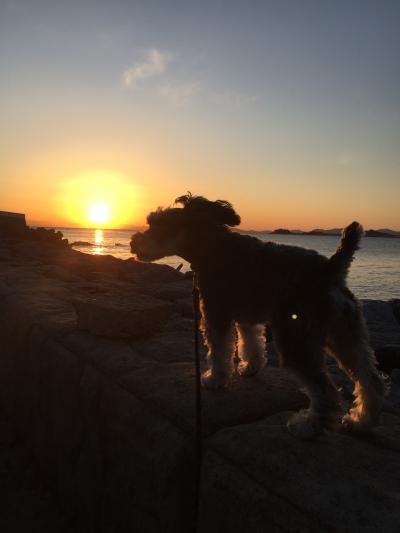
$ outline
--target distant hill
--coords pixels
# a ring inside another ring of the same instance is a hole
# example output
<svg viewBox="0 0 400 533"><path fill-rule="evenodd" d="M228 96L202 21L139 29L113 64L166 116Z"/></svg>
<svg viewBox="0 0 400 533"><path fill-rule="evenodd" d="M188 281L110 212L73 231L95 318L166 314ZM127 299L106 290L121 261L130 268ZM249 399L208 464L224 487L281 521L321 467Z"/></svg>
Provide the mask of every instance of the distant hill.
<svg viewBox="0 0 400 533"><path fill-rule="evenodd" d="M266 234L270 234L272 232L269 230L255 230L251 229L249 230L237 228L234 228L234 231L236 231L240 233L242 233L254 235L266 233Z"/></svg>
<svg viewBox="0 0 400 533"><path fill-rule="evenodd" d="M312 235L338 235L340 236L342 232L342 229L340 228L335 228L331 229L326 229L328 230L322 229L314 229L305 233Z"/></svg>
<svg viewBox="0 0 400 533"><path fill-rule="evenodd" d="M286 228L278 228L272 231L268 230L253 230L237 229L235 230L241 233L252 234L256 235L259 234L294 235L303 235L326 236L341 236L342 232L342 228L322 229L318 228L310 231L294 230L290 230ZM369 237L400 238L400 231L384 229L375 230L371 229L365 231L365 236Z"/></svg>
<svg viewBox="0 0 400 533"><path fill-rule="evenodd" d="M310 231L292 230L287 229L283 228L279 228L270 232L273 234L292 235L290 234L311 235L321 235L323 236L330 235L341 236L342 230L337 228L325 230L323 229L314 229Z"/></svg>
<svg viewBox="0 0 400 533"><path fill-rule="evenodd" d="M385 228L386 229L379 229L375 231L379 232L384 233L392 235L400 236L400 231L397 231Z"/></svg>
<svg viewBox="0 0 400 533"><path fill-rule="evenodd" d="M276 229L271 232L273 234L292 234L292 232L291 231L287 229L279 228L280 229Z"/></svg>
<svg viewBox="0 0 400 533"><path fill-rule="evenodd" d="M389 233L385 231L381 230L371 230L373 229L365 231L365 236L367 237L392 238L400 238L400 236L399 232L396 232L392 231Z"/></svg>

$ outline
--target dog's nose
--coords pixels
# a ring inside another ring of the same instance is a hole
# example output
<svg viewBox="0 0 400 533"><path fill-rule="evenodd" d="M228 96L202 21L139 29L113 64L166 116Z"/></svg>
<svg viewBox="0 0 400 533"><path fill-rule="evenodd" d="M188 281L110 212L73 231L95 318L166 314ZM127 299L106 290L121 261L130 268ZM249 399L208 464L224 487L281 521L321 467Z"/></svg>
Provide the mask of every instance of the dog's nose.
<svg viewBox="0 0 400 533"><path fill-rule="evenodd" d="M139 232L133 235L130 244L132 254L133 253L138 253L139 251L140 242L143 240L143 234Z"/></svg>

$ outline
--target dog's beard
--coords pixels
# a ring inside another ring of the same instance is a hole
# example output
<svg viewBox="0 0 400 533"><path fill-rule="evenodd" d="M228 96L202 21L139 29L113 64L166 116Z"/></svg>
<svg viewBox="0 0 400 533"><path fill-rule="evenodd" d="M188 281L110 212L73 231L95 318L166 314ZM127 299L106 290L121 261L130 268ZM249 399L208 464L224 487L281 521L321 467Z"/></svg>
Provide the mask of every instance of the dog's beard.
<svg viewBox="0 0 400 533"><path fill-rule="evenodd" d="M143 234L138 234L134 236L131 242L131 253L136 254L137 260L144 262L149 262L161 259L165 257L176 255L180 255L180 251L182 239L182 233L176 236L172 239L156 240L145 233Z"/></svg>
<svg viewBox="0 0 400 533"><path fill-rule="evenodd" d="M138 246L131 242L131 252L136 255L138 260L144 262L150 262L158 260L171 255L176 255L176 251L171 249L166 246L159 246L152 241L148 240L142 241Z"/></svg>
<svg viewBox="0 0 400 533"><path fill-rule="evenodd" d="M158 254L152 253L154 254L144 252L140 252L139 254L137 251L136 256L137 260L141 261L142 262L150 262L155 261L159 259L161 259L166 256L163 254Z"/></svg>

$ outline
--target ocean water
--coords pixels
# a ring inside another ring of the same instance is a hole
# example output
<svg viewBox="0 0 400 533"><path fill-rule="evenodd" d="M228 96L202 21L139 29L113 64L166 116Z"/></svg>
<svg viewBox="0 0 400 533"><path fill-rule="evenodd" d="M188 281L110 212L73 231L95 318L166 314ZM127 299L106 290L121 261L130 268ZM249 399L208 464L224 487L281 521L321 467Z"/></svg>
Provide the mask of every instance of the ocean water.
<svg viewBox="0 0 400 533"><path fill-rule="evenodd" d="M349 273L348 285L358 298L383 299L400 298L400 238L362 238L361 247L357 252ZM82 252L92 254L109 254L122 259L132 257L129 244L133 230L101 230L77 228L56 228L61 230L70 243L81 241L89 244L83 245L75 244L73 248ZM257 237L264 241L270 241L299 246L316 250L320 253L329 257L334 253L339 242L339 236L282 235L258 234ZM173 256L156 262L176 267L183 262L183 271L189 270L189 265L183 259Z"/></svg>

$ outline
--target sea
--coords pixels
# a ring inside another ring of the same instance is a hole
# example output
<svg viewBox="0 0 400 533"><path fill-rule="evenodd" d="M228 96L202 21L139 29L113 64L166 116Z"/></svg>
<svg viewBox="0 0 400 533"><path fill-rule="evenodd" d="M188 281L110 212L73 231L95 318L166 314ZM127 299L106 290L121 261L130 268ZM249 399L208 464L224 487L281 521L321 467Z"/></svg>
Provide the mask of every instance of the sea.
<svg viewBox="0 0 400 533"><path fill-rule="evenodd" d="M348 284L350 288L358 298L387 300L400 297L400 238L364 237L350 269ZM81 252L95 255L110 254L121 259L132 258L129 243L134 230L69 228L54 228L63 232L64 237L68 239L73 248ZM297 234L283 235L264 233L258 233L257 237L264 242L269 241L312 249L328 257L335 252L340 239L338 235L301 235ZM173 256L157 261L157 263L167 264L175 268L183 263L182 272L190 269L189 264L180 257Z"/></svg>

